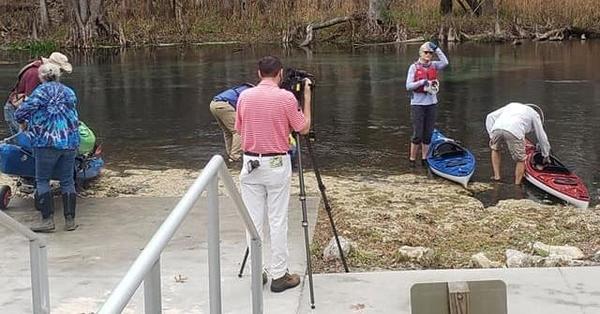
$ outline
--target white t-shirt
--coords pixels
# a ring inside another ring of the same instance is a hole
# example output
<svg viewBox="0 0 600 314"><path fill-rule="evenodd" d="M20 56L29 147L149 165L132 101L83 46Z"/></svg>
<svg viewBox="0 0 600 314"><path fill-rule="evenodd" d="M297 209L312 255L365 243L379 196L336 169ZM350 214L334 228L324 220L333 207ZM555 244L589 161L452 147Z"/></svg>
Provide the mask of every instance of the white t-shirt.
<svg viewBox="0 0 600 314"><path fill-rule="evenodd" d="M533 108L525 104L515 102L511 102L505 106L487 115L486 122L486 129L489 135L495 130L501 129L509 132L519 139L524 139L526 134L533 131L536 135L538 141L540 145L543 156L549 156L550 145L546 134L544 130L540 116Z"/></svg>

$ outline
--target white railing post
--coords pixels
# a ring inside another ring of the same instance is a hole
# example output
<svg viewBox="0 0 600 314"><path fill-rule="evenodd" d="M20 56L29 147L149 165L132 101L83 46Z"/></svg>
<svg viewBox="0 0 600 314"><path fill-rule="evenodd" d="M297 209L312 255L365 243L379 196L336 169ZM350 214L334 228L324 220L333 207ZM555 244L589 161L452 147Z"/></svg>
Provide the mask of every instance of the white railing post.
<svg viewBox="0 0 600 314"><path fill-rule="evenodd" d="M240 194L237 191L237 187L224 163L219 170L219 174L224 186L234 203L236 208L246 227L246 231L250 234L251 244L250 242L251 262L251 278L252 302L252 310L254 314L263 314L263 301L262 278L262 241L253 222Z"/></svg>
<svg viewBox="0 0 600 314"><path fill-rule="evenodd" d="M262 246L261 239L233 180L221 156L217 155L211 159L202 172L155 233L125 275L99 310L98 314L108 314L121 313L143 280L144 284L145 313L161 313L160 256L177 230L183 222L189 212L201 195L203 191L207 191L208 219L208 238L209 288L210 314L222 314L220 254L219 196L218 191L219 177L223 180L224 185L244 223L247 231L251 234L252 270L252 308L254 314L262 313L263 308L262 289ZM0 223L3 217L0 211Z"/></svg>
<svg viewBox="0 0 600 314"><path fill-rule="evenodd" d="M207 186L208 218L208 248L209 270L209 289L210 311L211 314L218 314L222 313L221 296L221 289L220 250L220 230L218 192L218 176L214 176L213 178Z"/></svg>
<svg viewBox="0 0 600 314"><path fill-rule="evenodd" d="M33 313L38 314L38 313L43 314L50 313L49 302L49 288L47 266L47 251L45 246L38 240L30 240L30 259L31 277L32 293Z"/></svg>
<svg viewBox="0 0 600 314"><path fill-rule="evenodd" d="M262 275L262 246L260 238L256 239L251 239L251 281L252 303L252 314L263 314Z"/></svg>
<svg viewBox="0 0 600 314"><path fill-rule="evenodd" d="M144 314L158 314L162 313L161 290L161 277L160 262L160 258L156 260L156 261L146 276L144 280Z"/></svg>
<svg viewBox="0 0 600 314"><path fill-rule="evenodd" d="M5 213L0 210L0 224L20 234L29 239L30 251L30 264L32 291L32 299L33 313L38 314L43 314L50 313L49 290L47 263L47 254L46 243L40 236Z"/></svg>

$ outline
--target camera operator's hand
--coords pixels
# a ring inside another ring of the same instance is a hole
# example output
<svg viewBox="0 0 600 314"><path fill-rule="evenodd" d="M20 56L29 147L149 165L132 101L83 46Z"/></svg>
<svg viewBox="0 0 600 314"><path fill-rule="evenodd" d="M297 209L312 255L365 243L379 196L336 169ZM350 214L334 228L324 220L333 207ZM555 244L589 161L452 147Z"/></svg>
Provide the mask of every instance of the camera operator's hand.
<svg viewBox="0 0 600 314"><path fill-rule="evenodd" d="M306 107L307 103L310 107L310 103L312 94L311 88L312 90L312 81L308 78L306 78L302 80L304 85L303 87L303 91L304 93L303 98L305 102L304 106Z"/></svg>
<svg viewBox="0 0 600 314"><path fill-rule="evenodd" d="M311 105L312 99L312 91L311 93L312 81L306 77L303 81L304 81L304 98L303 111L305 118L305 127L299 132L304 135L309 133L311 125L312 112L311 111L312 103Z"/></svg>
<svg viewBox="0 0 600 314"><path fill-rule="evenodd" d="M311 89L312 87L312 82L309 78L306 78L303 80L304 84L304 90L306 91Z"/></svg>

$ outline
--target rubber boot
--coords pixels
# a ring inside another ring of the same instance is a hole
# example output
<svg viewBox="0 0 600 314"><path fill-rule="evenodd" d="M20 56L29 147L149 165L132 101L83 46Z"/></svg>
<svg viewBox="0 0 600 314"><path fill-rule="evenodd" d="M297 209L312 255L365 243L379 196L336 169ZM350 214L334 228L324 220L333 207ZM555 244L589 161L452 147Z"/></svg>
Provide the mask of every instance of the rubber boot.
<svg viewBox="0 0 600 314"><path fill-rule="evenodd" d="M75 223L76 201L76 197L77 197L76 193L66 193L62 194L63 206L65 221L65 231L71 231L75 230L79 227Z"/></svg>
<svg viewBox="0 0 600 314"><path fill-rule="evenodd" d="M31 230L35 232L46 233L54 232L55 228L54 219L53 220L53 215L51 215L47 218L42 218L41 221L31 227Z"/></svg>
<svg viewBox="0 0 600 314"><path fill-rule="evenodd" d="M41 206L40 201L41 203L40 197L35 191L34 194L34 208L38 211L42 211Z"/></svg>
<svg viewBox="0 0 600 314"><path fill-rule="evenodd" d="M54 219L53 218L54 210L53 195L49 192L38 197L38 201L36 203L42 213L42 218L40 222L31 227L31 230L35 232L53 232L55 229ZM47 218L43 218L44 215L47 215Z"/></svg>

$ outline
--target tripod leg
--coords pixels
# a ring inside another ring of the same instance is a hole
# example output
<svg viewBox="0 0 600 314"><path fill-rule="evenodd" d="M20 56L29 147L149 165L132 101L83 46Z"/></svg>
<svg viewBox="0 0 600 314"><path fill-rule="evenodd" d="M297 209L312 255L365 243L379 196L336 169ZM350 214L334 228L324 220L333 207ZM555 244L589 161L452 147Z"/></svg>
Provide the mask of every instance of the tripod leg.
<svg viewBox="0 0 600 314"><path fill-rule="evenodd" d="M300 134L296 132L296 139L298 151L297 153L298 159L298 169L299 179L300 193L299 198L301 203L302 211L302 226L304 230L305 246L307 265L307 270L309 282L309 287L311 308L315 309L314 293L311 258L310 245L308 223L307 211L306 202L306 194L305 190L304 177L302 165L302 159L300 139Z"/></svg>
<svg viewBox="0 0 600 314"><path fill-rule="evenodd" d="M321 193L325 208L328 215L331 227L333 232L343 265L345 272L349 272L345 256L340 243L338 234L332 215L332 210L325 192L326 189L322 181L319 168L317 162L317 160L314 155L311 141L308 137L306 140L308 148L308 152L310 157L318 184L318 187Z"/></svg>
<svg viewBox="0 0 600 314"><path fill-rule="evenodd" d="M245 251L244 258L243 256L243 261L240 268L238 276L240 279L243 275L243 273L249 254L249 247L247 247Z"/></svg>

